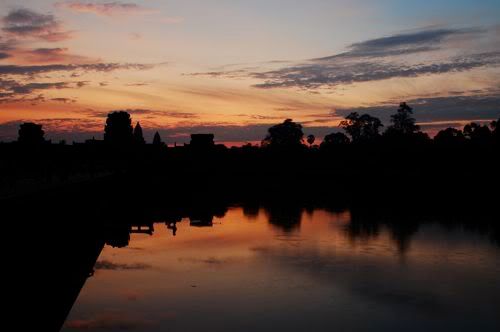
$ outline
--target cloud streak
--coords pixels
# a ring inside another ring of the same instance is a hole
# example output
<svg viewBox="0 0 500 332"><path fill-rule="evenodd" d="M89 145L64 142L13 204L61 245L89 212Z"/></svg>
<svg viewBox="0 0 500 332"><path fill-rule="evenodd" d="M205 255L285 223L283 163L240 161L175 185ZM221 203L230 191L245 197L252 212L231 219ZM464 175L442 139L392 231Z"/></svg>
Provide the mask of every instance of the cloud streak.
<svg viewBox="0 0 500 332"><path fill-rule="evenodd" d="M463 72L485 67L495 67L500 65L500 45L493 44L494 48L486 50L466 48L458 48L450 45L467 43L482 38L489 38L490 31L486 29L476 28L466 29L430 29L378 38L357 43L351 44L346 52L326 57L312 59L271 70L236 69L229 71L220 71L190 74L194 76L205 76L215 78L250 78L263 81L252 86L261 89L292 88L311 90L322 88L329 88L363 82L379 81L395 78L410 78L429 75Z"/></svg>
<svg viewBox="0 0 500 332"><path fill-rule="evenodd" d="M71 82L55 82L39 83L37 82L25 83L14 80L5 80L0 78L0 103L24 102L27 101L26 96L37 93L41 90L55 90L75 88L82 88L86 83L81 81ZM45 101L43 95L39 95L34 99L27 99L31 102L40 102Z"/></svg>
<svg viewBox="0 0 500 332"><path fill-rule="evenodd" d="M352 44L348 47L350 51L337 55L316 59L318 61L329 61L333 59L346 58L379 57L396 56L439 50L444 42L451 39L458 39L474 37L485 32L485 30L477 28L470 28L466 29L434 29L394 35Z"/></svg>
<svg viewBox="0 0 500 332"><path fill-rule="evenodd" d="M18 39L10 39L2 41L0 36L0 60L10 58L12 64L45 64L68 63L87 63L98 62L97 60L69 53L68 48L55 47L31 48L26 48Z"/></svg>
<svg viewBox="0 0 500 332"><path fill-rule="evenodd" d="M175 111L163 110L139 109L126 109L124 110L115 110L111 112L116 112L123 111L128 113L132 115L144 116L148 118L164 118L169 117L167 118L188 119L195 119L199 118L199 115L194 113L186 112ZM98 111L89 109L85 111L85 114L92 117L99 118L106 118L109 113L111 113L107 111Z"/></svg>
<svg viewBox="0 0 500 332"><path fill-rule="evenodd" d="M151 14L156 15L155 20L156 22L166 24L176 24L184 21L183 17L167 17L157 16L161 13L159 10L148 8L132 2L110 1L104 3L92 1L68 1L64 2L59 2L55 4L56 7L67 9L76 13L91 14L104 17L142 16ZM141 38L141 36L137 34L132 34L131 37L136 40Z"/></svg>
<svg viewBox="0 0 500 332"><path fill-rule="evenodd" d="M159 65L160 64L149 64L127 63L92 63L90 64L62 64L40 65L25 66L21 65L0 65L0 77L6 75L10 75L33 76L39 74L54 72L110 72L120 70L149 70Z"/></svg>
<svg viewBox="0 0 500 332"><path fill-rule="evenodd" d="M436 74L442 74L467 71L483 67L500 65L500 52L489 52L455 57L447 61L432 63L419 63L415 64L391 63L364 61L351 64L340 64L334 61L322 62L315 62L268 72L251 74L253 77L263 79L264 83L254 85L254 87L263 89L282 88L291 88L314 89L324 87L334 87L340 85L362 82L379 81L394 78L405 78Z"/></svg>
<svg viewBox="0 0 500 332"><path fill-rule="evenodd" d="M76 99L74 99L58 97L59 98L51 98L51 102L52 101L63 103L65 104L70 103L75 103L76 101Z"/></svg>
<svg viewBox="0 0 500 332"><path fill-rule="evenodd" d="M24 64L52 64L65 63L69 64L88 63L94 62L94 60L84 56L81 56L69 53L67 48L47 48L25 49L19 48L10 52L11 57L15 57L16 63L20 62Z"/></svg>
<svg viewBox="0 0 500 332"><path fill-rule="evenodd" d="M128 15L140 15L145 14L156 13L157 11L139 5L134 3L115 1L102 3L96 2L69 1L67 2L60 2L56 3L56 7L64 8L80 13L91 13L97 15L105 16Z"/></svg>

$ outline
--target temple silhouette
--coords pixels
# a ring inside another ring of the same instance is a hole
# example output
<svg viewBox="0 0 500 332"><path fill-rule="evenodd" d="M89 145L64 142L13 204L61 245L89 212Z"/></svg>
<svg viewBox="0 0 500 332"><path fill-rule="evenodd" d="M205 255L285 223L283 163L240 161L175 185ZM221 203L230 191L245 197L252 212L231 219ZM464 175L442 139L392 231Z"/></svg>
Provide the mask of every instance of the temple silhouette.
<svg viewBox="0 0 500 332"><path fill-rule="evenodd" d="M124 178L151 184L148 190L159 191L164 187L176 191L189 187L189 195L200 193L207 195L214 191L243 192L248 196L264 193L278 197L306 191L316 200L328 197L351 202L385 200L400 200L436 202L433 197L440 203L463 201L468 204L473 200L486 203L492 199L489 188L498 188L498 177L500 142L497 120L488 125L469 123L463 129L449 128L440 131L433 139L419 129L409 105L403 102L391 118L391 124L383 131L384 126L380 120L367 114L351 113L340 125L341 130L328 135L319 143L313 135L304 135L306 128L290 119L271 127L259 146L250 144L230 148L216 143L214 135L209 133L192 133L190 144L167 146L157 131L152 142L146 142L139 121L133 126L130 114L123 111L110 113L106 121L103 140L92 138L82 143L67 144L63 142L55 144L47 140L42 125L27 123L20 125L18 141L0 144L0 153L3 157L0 163L0 198L18 197L87 183L98 188L102 181ZM477 174L481 174L485 181L478 181ZM475 192L471 196L464 192Z"/></svg>

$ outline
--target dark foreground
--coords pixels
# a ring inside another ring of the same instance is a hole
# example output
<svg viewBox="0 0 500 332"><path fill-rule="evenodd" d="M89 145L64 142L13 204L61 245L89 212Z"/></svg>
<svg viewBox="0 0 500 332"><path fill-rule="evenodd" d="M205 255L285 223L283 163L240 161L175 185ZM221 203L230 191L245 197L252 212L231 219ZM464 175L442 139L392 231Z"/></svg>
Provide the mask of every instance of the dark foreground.
<svg viewBox="0 0 500 332"><path fill-rule="evenodd" d="M196 331L207 328L213 331L281 330L285 331L368 330L469 330L496 331L499 327L497 309L500 304L500 290L496 281L500 276L500 224L493 196L483 191L471 192L471 182L461 186L452 182L441 193L421 185L391 193L389 189L369 190L371 181L364 186L348 186L349 190L338 190L329 182L315 191L305 190L305 178L298 182L283 174L258 191L259 181L223 182L201 173L188 178L172 175L167 178L149 176L115 175L20 198L3 200L4 238L9 269L9 320L20 329L34 328L45 331L78 330ZM479 181L475 188L486 188L484 181ZM340 189L347 180L339 177Z"/></svg>

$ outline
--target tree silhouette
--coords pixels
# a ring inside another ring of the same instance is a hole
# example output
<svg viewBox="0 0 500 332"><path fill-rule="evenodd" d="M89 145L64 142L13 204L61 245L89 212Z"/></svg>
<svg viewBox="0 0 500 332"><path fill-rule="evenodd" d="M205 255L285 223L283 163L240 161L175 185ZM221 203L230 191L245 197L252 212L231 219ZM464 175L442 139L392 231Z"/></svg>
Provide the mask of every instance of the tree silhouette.
<svg viewBox="0 0 500 332"><path fill-rule="evenodd" d="M340 125L351 137L353 142L368 141L376 138L380 136L379 131L383 126L380 120L367 114L360 115L356 112L355 112L348 115L345 120L340 123Z"/></svg>
<svg viewBox="0 0 500 332"><path fill-rule="evenodd" d="M349 138L343 133L331 133L333 134L326 135L323 141L320 146L322 148L329 148L337 146L344 146L349 144L350 142Z"/></svg>
<svg viewBox="0 0 500 332"><path fill-rule="evenodd" d="M434 137L434 141L438 144L446 146L449 146L458 145L464 142L465 142L466 139L462 131L454 128L448 128L443 130L442 130Z"/></svg>
<svg viewBox="0 0 500 332"><path fill-rule="evenodd" d="M134 143L142 145L143 144L145 144L145 140L144 140L142 128L139 122L137 122L133 132Z"/></svg>
<svg viewBox="0 0 500 332"><path fill-rule="evenodd" d="M492 136L491 130L488 126L475 123L472 123L465 126L463 132L464 136L471 141L475 143L487 143L491 140Z"/></svg>
<svg viewBox="0 0 500 332"><path fill-rule="evenodd" d="M116 145L127 145L132 143L134 139L133 132L130 115L129 113L123 111L119 111L108 114L105 127L104 140L109 143Z"/></svg>
<svg viewBox="0 0 500 332"><path fill-rule="evenodd" d="M160 132L156 132L153 139L153 145L158 146L164 145L163 144L163 143L161 139L161 137L159 133Z"/></svg>
<svg viewBox="0 0 500 332"><path fill-rule="evenodd" d="M45 142L44 136L45 132L43 130L41 125L29 122L30 123L24 123L20 125L18 133L18 142L22 144L32 145L41 144Z"/></svg>
<svg viewBox="0 0 500 332"><path fill-rule="evenodd" d="M314 135L310 134L312 135L308 135L307 140L307 142L310 146L311 148L312 146L315 142L316 139Z"/></svg>
<svg viewBox="0 0 500 332"><path fill-rule="evenodd" d="M500 142L500 129L499 127L500 119L496 120L498 121L494 121L489 125L491 126L492 134L493 138L498 142Z"/></svg>
<svg viewBox="0 0 500 332"><path fill-rule="evenodd" d="M402 102L397 112L397 113L391 116L391 121L392 125L388 127L386 133L390 134L411 135L419 131L420 127L416 125L416 121L413 117L413 109L404 102Z"/></svg>
<svg viewBox="0 0 500 332"><path fill-rule="evenodd" d="M264 146L279 147L297 147L302 145L303 136L302 125L296 123L291 119L287 119L281 124L276 125L268 129L268 134L262 143Z"/></svg>

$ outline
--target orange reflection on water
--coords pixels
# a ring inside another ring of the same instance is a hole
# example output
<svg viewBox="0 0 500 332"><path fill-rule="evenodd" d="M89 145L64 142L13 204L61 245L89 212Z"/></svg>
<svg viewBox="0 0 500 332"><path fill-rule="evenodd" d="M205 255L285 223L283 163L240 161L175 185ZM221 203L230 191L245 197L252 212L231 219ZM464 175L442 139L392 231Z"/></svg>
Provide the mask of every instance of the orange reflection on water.
<svg viewBox="0 0 500 332"><path fill-rule="evenodd" d="M416 329L427 329L439 313L444 319L458 310L483 317L486 328L494 324L494 305L500 304L500 290L495 280L500 276L499 251L478 235L472 235L463 230L447 231L436 225L392 229L386 225L365 225L357 229L349 212L334 213L323 210L287 209L260 209L250 212L240 208L231 208L223 218L214 218L212 227L191 227L188 219L177 223L177 237L162 222L155 223L154 235L132 234L129 247L121 249L106 247L99 258L94 277L89 279L66 324L67 331L98 326L113 330L132 327L142 331L172 330L177 331L193 331L204 329L220 331L272 330L276 323L288 330L327 330L336 326L356 330L365 330L369 321L385 328L413 315L420 316ZM493 294L485 301L481 294ZM367 320L359 320L359 315L365 315Z"/></svg>

